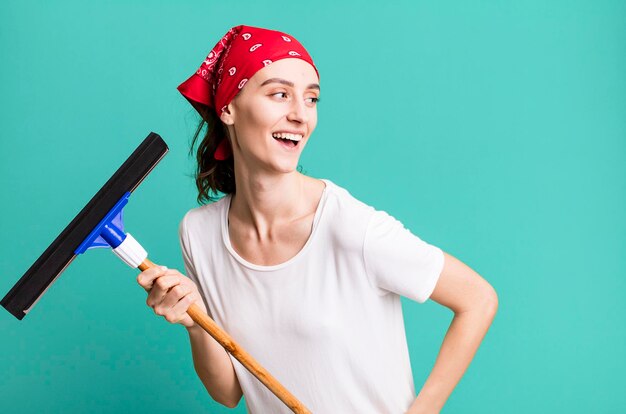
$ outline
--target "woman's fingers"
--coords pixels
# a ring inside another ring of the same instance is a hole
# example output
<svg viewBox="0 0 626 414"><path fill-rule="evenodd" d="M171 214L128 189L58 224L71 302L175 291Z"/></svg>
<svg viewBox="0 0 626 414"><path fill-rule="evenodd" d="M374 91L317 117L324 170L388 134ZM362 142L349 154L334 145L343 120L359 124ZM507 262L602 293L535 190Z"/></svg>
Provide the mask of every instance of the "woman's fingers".
<svg viewBox="0 0 626 414"><path fill-rule="evenodd" d="M165 297L172 288L181 284L181 279L179 275L166 275L168 274L161 276L154 280L152 289L149 292L148 297L146 301L147 305L152 307L162 303Z"/></svg>
<svg viewBox="0 0 626 414"><path fill-rule="evenodd" d="M152 289L153 285L155 279L163 275L168 271L167 267L163 266L154 266L141 272L137 277L137 281L144 289L148 290Z"/></svg>
<svg viewBox="0 0 626 414"><path fill-rule="evenodd" d="M169 309L176 305L180 299L181 299L186 295L191 292L191 288L182 284L177 284L170 289L163 298L160 304L160 306L166 309Z"/></svg>
<svg viewBox="0 0 626 414"><path fill-rule="evenodd" d="M164 317L168 322L175 323L181 323L188 328L196 323L185 313L192 303L197 303L200 308L206 312L206 310L195 283L175 269L168 269L163 266L155 266L140 273L137 278L138 283L148 292L147 305L153 309L156 314Z"/></svg>
<svg viewBox="0 0 626 414"><path fill-rule="evenodd" d="M186 319L190 319L186 313L191 304L194 303L195 295L190 289L189 293L182 297L176 304L172 306L170 310L164 315L168 321L175 323L179 322Z"/></svg>

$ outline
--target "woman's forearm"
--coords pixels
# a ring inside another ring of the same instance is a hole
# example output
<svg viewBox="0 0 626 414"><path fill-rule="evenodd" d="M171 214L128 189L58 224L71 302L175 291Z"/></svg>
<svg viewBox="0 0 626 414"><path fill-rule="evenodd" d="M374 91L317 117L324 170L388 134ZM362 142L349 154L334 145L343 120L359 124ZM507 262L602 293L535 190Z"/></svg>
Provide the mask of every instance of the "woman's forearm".
<svg viewBox="0 0 626 414"><path fill-rule="evenodd" d="M494 317L497 309L497 301L487 303L473 309L455 315L446 334L432 370L416 399L409 409L408 414L429 413L438 413L441 409L462 377L474 356Z"/></svg>
<svg viewBox="0 0 626 414"><path fill-rule="evenodd" d="M200 327L196 326L187 329L190 340L194 365L197 374L213 399L221 404L231 408L235 407L241 398L242 392L231 361L225 349L213 338Z"/></svg>

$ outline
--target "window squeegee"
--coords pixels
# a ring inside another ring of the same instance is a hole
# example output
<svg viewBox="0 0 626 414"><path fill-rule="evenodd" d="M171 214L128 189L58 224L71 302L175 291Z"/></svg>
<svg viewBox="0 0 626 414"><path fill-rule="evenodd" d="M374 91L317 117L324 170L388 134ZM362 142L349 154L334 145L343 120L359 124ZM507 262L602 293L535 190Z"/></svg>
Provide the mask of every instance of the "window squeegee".
<svg viewBox="0 0 626 414"><path fill-rule="evenodd" d="M156 265L148 259L148 253L129 233L125 233L122 217L123 207L127 204L130 195L168 151L167 145L159 135L152 132L147 137L32 265L0 302L0 304L21 321L56 279L75 258L89 249L103 247L111 247L114 253L130 266L143 271ZM311 413L308 409L300 402L195 304L191 304L187 312L192 319L217 341L247 369L295 413Z"/></svg>

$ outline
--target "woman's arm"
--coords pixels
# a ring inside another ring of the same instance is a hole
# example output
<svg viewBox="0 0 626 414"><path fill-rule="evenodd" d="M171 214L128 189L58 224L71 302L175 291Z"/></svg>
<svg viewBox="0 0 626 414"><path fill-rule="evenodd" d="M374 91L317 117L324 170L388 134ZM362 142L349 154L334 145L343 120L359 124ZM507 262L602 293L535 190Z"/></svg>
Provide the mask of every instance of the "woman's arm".
<svg viewBox="0 0 626 414"><path fill-rule="evenodd" d="M208 392L215 401L230 408L236 407L242 396L242 392L231 361L225 349L213 338L200 327L197 324L192 327L187 329L190 340L195 370Z"/></svg>
<svg viewBox="0 0 626 414"><path fill-rule="evenodd" d="M223 347L190 318L186 312L191 303L195 303L206 314L206 307L194 282L176 270L160 266L154 266L140 273L137 278L138 283L148 292L147 305L152 308L156 314L164 317L170 323L182 324L187 329L190 340L195 370L211 397L217 402L231 408L235 407L241 399L242 391L229 356Z"/></svg>
<svg viewBox="0 0 626 414"><path fill-rule="evenodd" d="M445 260L444 267L434 290L430 298L436 302L451 309L454 313L454 317L446 334L432 370L424 385L406 414L439 413L448 398L466 370L475 354L495 315L498 305L498 299L495 291L491 285L469 267L451 255L444 253Z"/></svg>

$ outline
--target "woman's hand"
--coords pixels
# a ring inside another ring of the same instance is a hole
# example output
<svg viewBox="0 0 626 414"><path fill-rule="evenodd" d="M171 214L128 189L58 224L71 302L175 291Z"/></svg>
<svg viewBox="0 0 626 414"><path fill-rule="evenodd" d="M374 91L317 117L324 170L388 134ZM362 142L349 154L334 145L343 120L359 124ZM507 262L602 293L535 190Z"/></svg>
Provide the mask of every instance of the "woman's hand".
<svg viewBox="0 0 626 414"><path fill-rule="evenodd" d="M197 325L186 312L190 305L194 303L198 306L206 313L206 308L202 299L194 282L174 269L168 269L163 266L154 266L140 273L137 278L137 282L148 292L147 305L152 308L156 314L164 317L168 322L173 323L181 324L189 329Z"/></svg>

